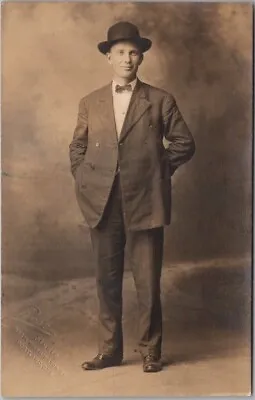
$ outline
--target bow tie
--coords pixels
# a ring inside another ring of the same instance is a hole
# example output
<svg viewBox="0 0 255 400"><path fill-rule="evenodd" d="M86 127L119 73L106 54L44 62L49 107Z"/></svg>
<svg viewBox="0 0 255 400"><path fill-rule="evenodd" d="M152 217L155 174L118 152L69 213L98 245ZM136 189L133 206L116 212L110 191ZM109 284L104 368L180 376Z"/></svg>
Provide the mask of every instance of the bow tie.
<svg viewBox="0 0 255 400"><path fill-rule="evenodd" d="M115 87L115 92L118 93L122 93L124 91L132 91L132 87L131 84L128 84L121 86L117 84Z"/></svg>

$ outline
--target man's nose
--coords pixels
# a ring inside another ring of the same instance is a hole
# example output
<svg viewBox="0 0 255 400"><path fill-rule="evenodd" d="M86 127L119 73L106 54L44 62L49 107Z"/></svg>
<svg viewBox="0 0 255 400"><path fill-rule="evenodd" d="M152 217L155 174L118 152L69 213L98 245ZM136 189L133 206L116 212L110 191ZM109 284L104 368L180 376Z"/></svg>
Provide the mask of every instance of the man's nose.
<svg viewBox="0 0 255 400"><path fill-rule="evenodd" d="M126 63L130 63L131 61L131 56L129 54L125 54L124 56L124 60Z"/></svg>

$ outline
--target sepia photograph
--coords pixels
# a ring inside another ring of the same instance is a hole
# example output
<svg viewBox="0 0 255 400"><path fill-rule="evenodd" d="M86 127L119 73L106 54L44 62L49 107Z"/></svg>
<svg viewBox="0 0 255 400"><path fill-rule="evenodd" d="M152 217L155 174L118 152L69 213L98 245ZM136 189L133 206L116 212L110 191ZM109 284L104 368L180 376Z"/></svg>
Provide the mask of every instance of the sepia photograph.
<svg viewBox="0 0 255 400"><path fill-rule="evenodd" d="M7 397L173 397L248 396L252 394L252 333L253 99L253 4L248 2L64 2L6 1L1 3L2 33L1 164L2 168L1 341L1 395Z"/></svg>

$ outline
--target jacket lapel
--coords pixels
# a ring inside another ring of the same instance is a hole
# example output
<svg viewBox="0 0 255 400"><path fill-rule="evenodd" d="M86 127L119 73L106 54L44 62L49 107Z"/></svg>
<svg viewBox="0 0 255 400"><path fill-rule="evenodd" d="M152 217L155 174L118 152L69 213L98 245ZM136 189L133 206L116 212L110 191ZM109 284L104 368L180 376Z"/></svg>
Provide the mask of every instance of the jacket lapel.
<svg viewBox="0 0 255 400"><path fill-rule="evenodd" d="M132 128L151 105L150 101L147 100L147 98L144 87L145 85L138 79L130 101L129 107L124 122L121 133L120 134L119 141L121 141L125 138Z"/></svg>
<svg viewBox="0 0 255 400"><path fill-rule="evenodd" d="M97 114L99 119L100 119L103 126L106 131L114 135L114 139L117 140L117 133L115 120L113 104L112 91L112 84L110 83L102 89L102 91L98 100L98 107Z"/></svg>
<svg viewBox="0 0 255 400"><path fill-rule="evenodd" d="M119 141L123 141L132 128L151 105L150 101L147 98L144 86L146 86L138 79L130 101L128 109L121 132L119 137ZM103 125L105 130L109 131L109 133L114 135L114 139L117 140L117 133L114 113L112 93L112 84L110 83L102 89L98 102L98 117L101 121Z"/></svg>

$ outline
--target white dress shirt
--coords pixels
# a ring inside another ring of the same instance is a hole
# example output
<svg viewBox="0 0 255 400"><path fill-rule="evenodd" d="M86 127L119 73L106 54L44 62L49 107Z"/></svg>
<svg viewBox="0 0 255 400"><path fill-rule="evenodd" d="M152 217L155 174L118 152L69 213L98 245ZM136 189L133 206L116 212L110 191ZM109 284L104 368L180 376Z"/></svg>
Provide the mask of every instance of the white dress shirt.
<svg viewBox="0 0 255 400"><path fill-rule="evenodd" d="M137 77L136 79L131 82L130 82L132 89L132 91L124 91L118 94L115 90L115 86L119 84L113 80L112 85L113 105L115 118L116 128L118 136L119 137L121 132L126 115L129 105L133 91L137 82Z"/></svg>

